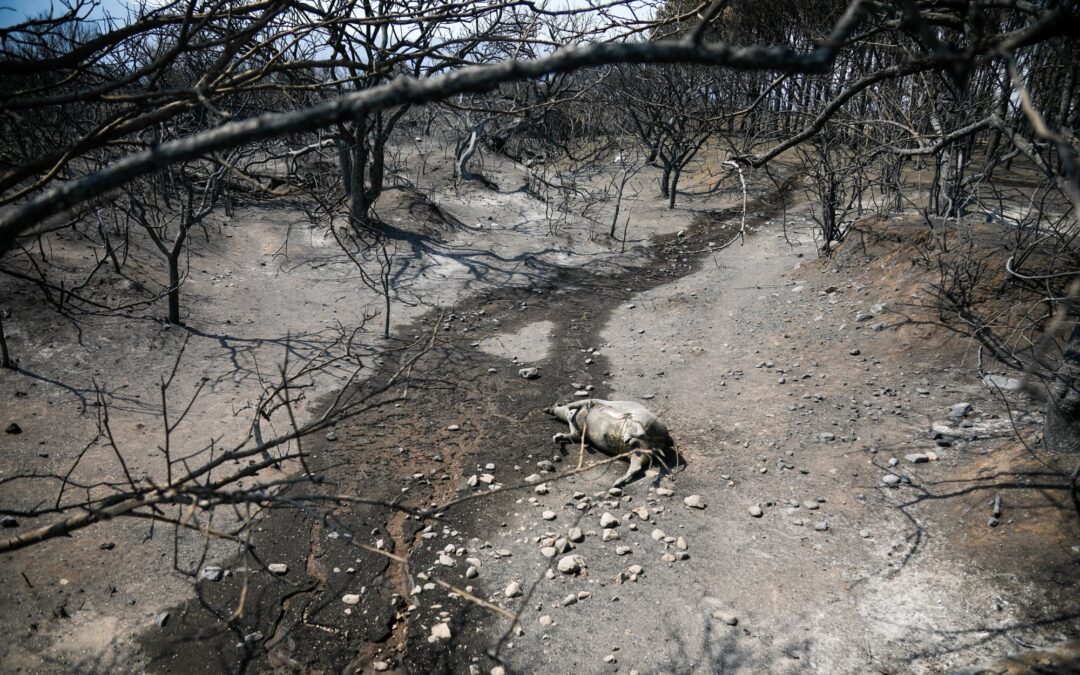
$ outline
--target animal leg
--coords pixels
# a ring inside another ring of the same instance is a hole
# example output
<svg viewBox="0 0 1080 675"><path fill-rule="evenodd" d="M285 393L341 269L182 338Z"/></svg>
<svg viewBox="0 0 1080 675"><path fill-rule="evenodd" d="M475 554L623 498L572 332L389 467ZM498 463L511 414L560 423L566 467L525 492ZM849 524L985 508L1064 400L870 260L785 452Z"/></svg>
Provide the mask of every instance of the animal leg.
<svg viewBox="0 0 1080 675"><path fill-rule="evenodd" d="M553 443L557 445L563 446L570 443L578 443L580 440L580 434L555 433L552 438Z"/></svg>
<svg viewBox="0 0 1080 675"><path fill-rule="evenodd" d="M621 487L629 482L643 471L646 452L636 451L630 456L630 465L626 473L614 483L614 487Z"/></svg>

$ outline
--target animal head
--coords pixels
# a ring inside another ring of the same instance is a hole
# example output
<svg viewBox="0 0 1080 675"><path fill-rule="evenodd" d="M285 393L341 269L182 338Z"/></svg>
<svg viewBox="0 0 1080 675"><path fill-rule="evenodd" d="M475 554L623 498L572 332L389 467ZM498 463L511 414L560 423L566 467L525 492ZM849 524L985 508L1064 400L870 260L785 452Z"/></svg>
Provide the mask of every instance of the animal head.
<svg viewBox="0 0 1080 675"><path fill-rule="evenodd" d="M544 409L544 412L549 415L553 416L564 422L569 422L576 410L571 410L570 406L566 405L558 405L556 404Z"/></svg>

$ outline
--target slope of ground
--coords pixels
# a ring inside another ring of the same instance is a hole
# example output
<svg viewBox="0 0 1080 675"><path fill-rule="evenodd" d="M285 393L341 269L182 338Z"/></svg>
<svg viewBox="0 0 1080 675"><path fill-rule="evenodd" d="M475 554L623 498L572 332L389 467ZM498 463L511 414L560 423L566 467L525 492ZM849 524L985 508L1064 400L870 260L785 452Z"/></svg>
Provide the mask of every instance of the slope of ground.
<svg viewBox="0 0 1080 675"><path fill-rule="evenodd" d="M196 672L336 671L488 672L499 666L515 672L942 672L1036 645L1077 637L1077 530L1062 477L1015 442L1014 423L1023 433L1039 424L1036 405L1018 396L1009 411L958 358L968 346L903 323L888 268L837 271L819 261L800 217L782 233L776 194L757 192L745 241L720 250L738 228L738 209L691 222L691 214L724 206L728 196L687 200L687 208L651 221L647 199L634 203L636 221L662 228L656 251L620 255L582 229L549 230L541 207L522 193L499 194L469 186L435 194L433 203L453 220L400 240L402 291L428 301L396 317L396 345L433 333L437 344L416 363L406 400L362 415L308 445L322 494L363 496L370 504L339 503L329 519L296 510L274 513L254 533L259 562L289 565L280 577L224 559L228 577L195 584L196 597L180 604L182 591L138 595L138 612L124 611L131 584L107 591L118 570L102 570L96 544L110 532L98 529L6 561L4 582L14 589L27 569L50 580L9 595L3 618L14 632L35 626L6 649L11 668ZM606 490L624 469L616 464L556 480L578 457L557 455L549 437L561 428L540 409L588 390L594 397L643 399L665 416L689 464L656 490L644 479L613 495ZM132 538L124 574L160 584L147 569L160 551ZM419 520L392 507L445 505L438 520ZM566 575L552 569L563 555L581 555L582 571ZM387 219L404 230L416 210L405 200ZM377 363L369 387L396 369L395 356ZM340 276L321 281L357 291L344 260ZM987 525L997 495L1003 510L997 527ZM524 365L541 369L536 381L517 376ZM30 452L38 437L23 433L19 452ZM972 404L965 417L950 418L952 405ZM697 494L706 509L688 508L682 499ZM124 643L90 639L104 629ZM619 519L615 528L600 527L604 512ZM550 543L563 551L550 560L540 550ZM618 530L620 538L603 542L603 529ZM582 541L568 541L573 526L582 529ZM517 614L518 627L493 607ZM37 647L55 660L26 656ZM377 551L407 557L403 565Z"/></svg>

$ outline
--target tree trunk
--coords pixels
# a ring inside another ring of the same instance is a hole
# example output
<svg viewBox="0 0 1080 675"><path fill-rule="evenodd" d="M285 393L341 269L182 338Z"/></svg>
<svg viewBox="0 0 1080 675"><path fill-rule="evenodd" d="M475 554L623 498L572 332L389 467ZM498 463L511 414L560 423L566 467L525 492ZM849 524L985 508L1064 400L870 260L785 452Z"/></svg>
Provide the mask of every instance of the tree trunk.
<svg viewBox="0 0 1080 675"><path fill-rule="evenodd" d="M368 147L366 138L358 138L352 148L350 180L351 178L351 186L349 193L351 197L350 210L351 224L355 231L360 232L369 224L369 214L371 203L365 183L365 173L368 162Z"/></svg>
<svg viewBox="0 0 1080 675"><path fill-rule="evenodd" d="M180 279L179 270L179 254L168 256L168 261L169 283L167 296L168 300L168 323L176 325L181 325L180 315L179 296Z"/></svg>
<svg viewBox="0 0 1080 675"><path fill-rule="evenodd" d="M628 179L628 171L624 168L618 188L616 202L610 230L609 234L609 238L615 238L618 219L621 208L621 203L623 196L625 185Z"/></svg>
<svg viewBox="0 0 1080 675"><path fill-rule="evenodd" d="M464 180L471 180L474 176L469 170L467 165L478 149L480 140L484 131L485 121L483 121L473 127L457 158L457 171L459 176Z"/></svg>
<svg viewBox="0 0 1080 675"><path fill-rule="evenodd" d="M1049 383L1049 400L1047 404L1044 436L1046 448L1053 452L1080 452L1080 322L1074 328L1065 349L1062 361Z"/></svg>
<svg viewBox="0 0 1080 675"><path fill-rule="evenodd" d="M669 161L665 161L663 167L663 171L660 188L662 197L667 198L669 197L669 184L672 167Z"/></svg>
<svg viewBox="0 0 1080 675"><path fill-rule="evenodd" d="M2 312L0 312L0 367L14 369L15 365L10 356L3 326L3 319Z"/></svg>
<svg viewBox="0 0 1080 675"><path fill-rule="evenodd" d="M349 197L352 193L353 184L352 181L352 165L348 143L341 139L336 139L335 144L338 152L339 166L345 193Z"/></svg>
<svg viewBox="0 0 1080 675"><path fill-rule="evenodd" d="M671 210L675 207L677 192L677 187L681 172L681 168L675 167L671 174L670 187L668 191L668 209Z"/></svg>

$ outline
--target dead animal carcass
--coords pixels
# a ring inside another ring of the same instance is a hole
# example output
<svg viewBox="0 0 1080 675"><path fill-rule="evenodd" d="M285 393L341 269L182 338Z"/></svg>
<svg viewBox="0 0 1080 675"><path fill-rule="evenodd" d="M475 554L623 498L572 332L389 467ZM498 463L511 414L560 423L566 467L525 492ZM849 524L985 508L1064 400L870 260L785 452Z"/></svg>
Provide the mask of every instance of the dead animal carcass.
<svg viewBox="0 0 1080 675"><path fill-rule="evenodd" d="M618 488L633 479L654 462L659 463L662 476L682 462L666 427L653 412L637 402L629 401L611 401L599 399L586 399L546 408L545 412L569 424L569 433L556 433L552 440L563 449L567 443L581 443L583 435L586 443L594 449L610 456L627 455L630 461L629 469L614 485Z"/></svg>

